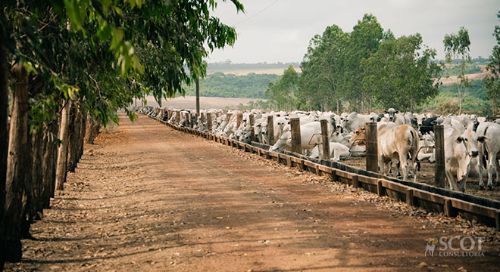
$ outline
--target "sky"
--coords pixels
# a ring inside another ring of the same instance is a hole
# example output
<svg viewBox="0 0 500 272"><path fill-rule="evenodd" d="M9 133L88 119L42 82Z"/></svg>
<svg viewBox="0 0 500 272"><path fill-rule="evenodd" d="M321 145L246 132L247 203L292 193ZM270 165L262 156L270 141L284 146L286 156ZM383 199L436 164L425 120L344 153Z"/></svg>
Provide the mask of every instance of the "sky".
<svg viewBox="0 0 500 272"><path fill-rule="evenodd" d="M439 59L444 59L443 44L443 39L446 34L458 32L459 28L463 26L468 30L471 42L471 57L481 56L485 58L489 57L496 42L493 33L495 25L500 25L496 15L500 8L500 0L306 0L240 0L245 7L245 13L237 13L233 4L229 1L218 1L218 6L214 14L226 24L235 27L238 34L238 38L234 46L212 52L207 60L209 62L223 62L228 60L233 63L286 62L300 62L305 54L310 40L314 35L322 33L327 26L335 24L342 28L346 32L351 32L354 25L367 13L373 14L385 30L390 29L397 37L418 33L422 35L424 44L431 48L436 49Z"/></svg>

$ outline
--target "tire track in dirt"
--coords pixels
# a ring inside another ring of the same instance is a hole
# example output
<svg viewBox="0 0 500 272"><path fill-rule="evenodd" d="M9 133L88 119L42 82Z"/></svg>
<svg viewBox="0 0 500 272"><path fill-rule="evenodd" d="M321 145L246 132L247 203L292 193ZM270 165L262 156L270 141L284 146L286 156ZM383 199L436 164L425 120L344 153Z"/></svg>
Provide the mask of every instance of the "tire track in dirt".
<svg viewBox="0 0 500 272"><path fill-rule="evenodd" d="M448 219L427 214L341 184L331 184L326 177L318 177L289 168L225 146L173 130L142 115L135 124L121 116L121 125L101 135L95 146L89 146L75 173L70 174L66 188L53 202L53 207L45 212L44 219L33 225L32 232L36 240L24 240L24 258L22 262L8 265L6 270L121 271L299 271L307 270L324 271L352 269L360 271L457 270L495 270L500 258L498 236L494 230L480 226L481 233L491 234L485 248L485 257L466 258L448 257L424 257L426 239L468 233L468 228L462 229L453 226L468 223L459 219Z"/></svg>

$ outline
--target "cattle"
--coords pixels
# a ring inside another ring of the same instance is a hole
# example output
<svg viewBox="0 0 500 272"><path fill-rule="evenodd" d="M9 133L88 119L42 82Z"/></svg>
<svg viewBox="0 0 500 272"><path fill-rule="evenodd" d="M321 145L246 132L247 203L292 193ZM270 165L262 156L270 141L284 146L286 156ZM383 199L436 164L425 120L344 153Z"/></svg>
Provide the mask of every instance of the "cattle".
<svg viewBox="0 0 500 272"><path fill-rule="evenodd" d="M330 153L329 158L332 161L338 161L342 159L348 158L350 156L350 152L349 147L346 146L340 143L334 142L329 142ZM313 159L318 159L320 156L320 151L321 145L317 145L317 146L313 148L309 157Z"/></svg>
<svg viewBox="0 0 500 272"><path fill-rule="evenodd" d="M493 190L493 175L496 174L496 183L500 182L500 166L498 161L499 157L498 153L500 152L500 125L496 123L490 122L485 122L480 124L477 128L477 135L479 155L478 164L482 164L478 168L480 184L480 188L484 188L482 168L486 168L488 175L488 181L487 185L488 189Z"/></svg>
<svg viewBox="0 0 500 272"><path fill-rule="evenodd" d="M478 151L474 144L474 138L470 127L466 129L460 124L462 123L450 122L449 119L444 122L444 140L445 162L445 175L448 182L448 187L453 190L459 190L458 183L460 183L460 190L464 192L466 187L466 183L470 169L471 160L478 155Z"/></svg>
<svg viewBox="0 0 500 272"><path fill-rule="evenodd" d="M421 138L419 145L420 147L419 152L417 157L418 161L422 161L427 160L432 163L433 162L435 162L435 149L434 151L435 143L434 134L435 133L431 132L430 133L424 134Z"/></svg>
<svg viewBox="0 0 500 272"><path fill-rule="evenodd" d="M406 124L412 125L413 124L412 119L414 118L412 113L411 112L401 113L393 108L389 108L386 112L388 120L397 124L397 125Z"/></svg>
<svg viewBox="0 0 500 272"><path fill-rule="evenodd" d="M419 140L417 131L409 125L397 125L391 122L380 122L377 129L378 155L379 170L382 174L387 175L392 162L395 166L399 161L400 168L400 172L402 175L403 180L407 180L408 176L408 171L415 170L417 154L419 147ZM409 161L410 169L408 169L408 163ZM414 175L414 179L416 180L416 175ZM408 155L410 157L408 161Z"/></svg>
<svg viewBox="0 0 500 272"><path fill-rule="evenodd" d="M376 116L359 114L355 112L352 112L352 113L345 117L341 117L342 125L343 128L348 132L352 132L359 128L364 127L367 122L370 122L376 119Z"/></svg>
<svg viewBox="0 0 500 272"><path fill-rule="evenodd" d="M301 147L303 151L309 152L317 145L321 143L321 129L320 122L312 122L300 126ZM287 148L291 148L291 131L286 129L279 138L274 145L270 147L269 151L278 151L282 150L287 147Z"/></svg>
<svg viewBox="0 0 500 272"><path fill-rule="evenodd" d="M417 123L418 129L421 135L424 135L434 131L434 124L436 123L436 119L439 117L433 116L431 117L425 117L421 119L419 118L417 118Z"/></svg>

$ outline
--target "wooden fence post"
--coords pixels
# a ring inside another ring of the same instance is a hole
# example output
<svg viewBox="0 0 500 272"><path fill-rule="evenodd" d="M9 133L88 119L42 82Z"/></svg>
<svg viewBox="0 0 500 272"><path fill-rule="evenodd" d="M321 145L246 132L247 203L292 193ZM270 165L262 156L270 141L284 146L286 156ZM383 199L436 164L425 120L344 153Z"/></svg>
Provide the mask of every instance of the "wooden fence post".
<svg viewBox="0 0 500 272"><path fill-rule="evenodd" d="M267 118L267 136L269 146L274 144L274 126L273 115L269 115Z"/></svg>
<svg viewBox="0 0 500 272"><path fill-rule="evenodd" d="M292 148L291 146L292 152L294 152L300 154L302 153L301 142L300 120L299 118L298 118L292 118L290 119L291 133L291 142Z"/></svg>
<svg viewBox="0 0 500 272"><path fill-rule="evenodd" d="M444 187L445 175L445 161L444 138L444 129L443 125L434 125L435 143L435 160L436 158L435 167L435 185L442 188Z"/></svg>
<svg viewBox="0 0 500 272"><path fill-rule="evenodd" d="M366 170L369 171L374 172L378 172L378 153L377 130L377 123L375 122L369 122L367 123L366 124L366 136L367 140L366 153Z"/></svg>
<svg viewBox="0 0 500 272"><path fill-rule="evenodd" d="M330 150L328 132L328 120L320 120L321 129L322 145L322 154L321 159L325 160L329 160L330 156ZM318 148L319 150L319 145Z"/></svg>

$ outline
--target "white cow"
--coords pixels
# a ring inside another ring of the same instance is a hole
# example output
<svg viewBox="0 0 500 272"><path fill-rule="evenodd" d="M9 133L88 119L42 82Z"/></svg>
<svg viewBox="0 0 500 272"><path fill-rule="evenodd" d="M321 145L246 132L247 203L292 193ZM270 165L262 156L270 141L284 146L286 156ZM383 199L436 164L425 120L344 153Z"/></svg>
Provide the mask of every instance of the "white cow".
<svg viewBox="0 0 500 272"><path fill-rule="evenodd" d="M353 112L345 117L341 117L342 125L343 128L348 132L352 132L359 128L364 127L367 122L371 122L373 118L373 116L371 115L367 115L361 114L354 112Z"/></svg>
<svg viewBox="0 0 500 272"><path fill-rule="evenodd" d="M449 188L453 190L459 190L457 182L460 182L460 191L465 191L471 160L478 155L477 147L475 148L473 136L468 130L461 125L451 122L444 122L444 140L445 162L445 171L446 179L448 182Z"/></svg>
<svg viewBox="0 0 500 272"><path fill-rule="evenodd" d="M378 143L378 156L379 170L382 174L387 175L391 162L395 164L398 162L400 163L400 171L404 180L407 180L408 175L408 156L410 156L410 168L409 170L415 172L414 179L416 181L416 172L415 170L417 154L419 147L419 140L417 131L409 125L397 125L391 122L380 122L378 125L377 137Z"/></svg>
<svg viewBox="0 0 500 272"><path fill-rule="evenodd" d="M480 187L483 188L484 186L482 175L482 167L485 167L487 169L488 177L488 184L487 182L488 189L493 190L493 174L496 173L496 182L498 183L500 180L500 166L498 160L499 159L498 154L500 151L500 124L495 123L491 122L485 122L478 125L477 130L477 137L479 144L479 156L478 163L483 164L479 166L479 171Z"/></svg>
<svg viewBox="0 0 500 272"><path fill-rule="evenodd" d="M301 138L301 147L303 151L309 152L317 145L321 143L321 129L320 122L311 122L300 126ZM282 150L286 147L291 149L291 131L286 129L273 146L270 147L270 151L277 151Z"/></svg>
<svg viewBox="0 0 500 272"><path fill-rule="evenodd" d="M331 161L338 161L342 159L348 158L350 155L349 147L337 142L329 142L330 148L330 155L329 157ZM323 146L319 145L312 149L311 153L309 157L313 159L318 159L320 156L320 149Z"/></svg>

